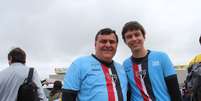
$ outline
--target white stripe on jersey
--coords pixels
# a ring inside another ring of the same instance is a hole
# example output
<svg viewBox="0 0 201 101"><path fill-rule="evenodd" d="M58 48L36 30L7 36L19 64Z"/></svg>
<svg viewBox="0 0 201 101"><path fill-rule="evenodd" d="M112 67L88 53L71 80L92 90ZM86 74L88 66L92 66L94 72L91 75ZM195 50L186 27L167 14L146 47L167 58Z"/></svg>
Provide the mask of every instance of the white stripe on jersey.
<svg viewBox="0 0 201 101"><path fill-rule="evenodd" d="M114 75L112 74L111 68L109 68L109 73L112 80L112 86L113 86L113 90L115 95L115 101L118 101L118 95L117 96L116 83L115 83L116 78L114 77ZM111 76L112 75L112 76ZM115 79L115 80L114 79Z"/></svg>
<svg viewBox="0 0 201 101"><path fill-rule="evenodd" d="M143 90L143 91L146 95L147 97L148 95L149 101L153 101L150 99L148 92L147 94L147 90L145 86L144 78L144 76L143 78L141 74L139 74L140 76L140 80L142 84ZM139 73L143 73L144 72L143 70L142 72L142 65L140 64L138 65L139 69ZM145 76L146 75L147 75L146 73L145 75L143 74Z"/></svg>

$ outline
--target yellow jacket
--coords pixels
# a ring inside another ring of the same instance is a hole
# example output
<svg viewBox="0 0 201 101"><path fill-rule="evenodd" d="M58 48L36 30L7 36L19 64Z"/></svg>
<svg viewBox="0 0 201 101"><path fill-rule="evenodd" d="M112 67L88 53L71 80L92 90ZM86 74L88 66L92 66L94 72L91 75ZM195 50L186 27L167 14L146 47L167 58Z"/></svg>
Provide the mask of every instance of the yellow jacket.
<svg viewBox="0 0 201 101"><path fill-rule="evenodd" d="M201 62L201 54L200 54L196 56L190 61L189 65L195 64Z"/></svg>

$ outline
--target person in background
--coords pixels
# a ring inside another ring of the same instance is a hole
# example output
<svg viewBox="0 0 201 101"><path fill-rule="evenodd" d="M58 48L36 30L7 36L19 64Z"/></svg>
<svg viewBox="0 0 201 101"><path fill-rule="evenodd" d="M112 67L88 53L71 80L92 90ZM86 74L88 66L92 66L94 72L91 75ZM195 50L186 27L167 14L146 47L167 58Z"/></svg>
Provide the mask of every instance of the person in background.
<svg viewBox="0 0 201 101"><path fill-rule="evenodd" d="M61 101L62 95L62 82L60 81L55 81L53 87L53 88L49 94L49 101Z"/></svg>
<svg viewBox="0 0 201 101"><path fill-rule="evenodd" d="M200 68L201 58L201 54L196 55L192 60L191 58L191 61L189 63L187 70L188 74L185 81L184 82L185 86L184 84L182 91L183 89L182 93L183 91L183 101L197 101L201 100L201 83L200 83L201 81L200 76L197 76L200 74ZM199 40L200 46L201 44L201 37L200 35ZM198 75L194 75L197 74L198 74ZM194 89L196 90L193 90Z"/></svg>
<svg viewBox="0 0 201 101"><path fill-rule="evenodd" d="M4 69L5 70L0 71L0 101L16 101L18 93L18 90L21 85L28 76L29 69L30 68L25 65L26 61L26 53L22 49L17 47L17 48L12 49L8 54L8 59L9 67ZM42 101L47 101L47 99L44 93L39 77L37 72L34 68L33 78L32 79L38 88L38 95L41 100Z"/></svg>
<svg viewBox="0 0 201 101"><path fill-rule="evenodd" d="M116 52L118 43L118 38L115 31L109 28L105 28L98 31L98 32L95 37L95 54L90 55L88 56L84 56L77 59L71 64L66 73L64 77L63 97L62 101L127 101L126 99L127 87L127 78L123 66L113 60L113 58Z"/></svg>
<svg viewBox="0 0 201 101"><path fill-rule="evenodd" d="M201 54L196 55L192 60L191 58L191 61L189 63L189 67L191 67L191 65L196 64L201 62ZM201 37L200 35L199 40L200 46L201 44Z"/></svg>
<svg viewBox="0 0 201 101"><path fill-rule="evenodd" d="M174 68L172 63L169 58L164 52L160 52L151 50L145 48L144 44L145 38L145 31L142 25L136 21L131 21L126 23L123 27L122 32L122 37L126 45L130 48L132 55L125 60L123 64L124 67L127 75L130 87L131 92L130 99L129 101L180 101L182 100L176 73L175 68Z"/></svg>

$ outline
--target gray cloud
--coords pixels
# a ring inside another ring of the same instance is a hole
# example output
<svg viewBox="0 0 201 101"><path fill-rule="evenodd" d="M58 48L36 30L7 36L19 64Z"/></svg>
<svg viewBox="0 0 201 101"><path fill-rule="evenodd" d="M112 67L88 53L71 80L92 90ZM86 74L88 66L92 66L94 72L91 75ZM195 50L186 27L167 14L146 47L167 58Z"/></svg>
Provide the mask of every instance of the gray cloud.
<svg viewBox="0 0 201 101"><path fill-rule="evenodd" d="M167 52L171 58L174 64L186 64L192 57L200 52L200 46L198 42L198 38L201 32L199 25L201 22L201 15L197 11L201 9L199 1L189 1L177 0L173 2L164 0L153 0L149 1L143 0L140 1L134 0L81 0L11 0L1 0L0 3L0 47L0 68L7 66L7 53L12 47L19 46L26 50L28 57L28 64L37 68L41 76L47 76L48 74L53 72L55 66L67 67L74 59L82 55L90 54L94 52L94 37L98 30L104 27L110 27L116 30L119 35L120 40L121 38L121 29L124 23L131 20L136 20L143 24L147 33L146 44L147 48ZM121 39L115 59L116 61L122 62L124 58L130 55L130 51Z"/></svg>

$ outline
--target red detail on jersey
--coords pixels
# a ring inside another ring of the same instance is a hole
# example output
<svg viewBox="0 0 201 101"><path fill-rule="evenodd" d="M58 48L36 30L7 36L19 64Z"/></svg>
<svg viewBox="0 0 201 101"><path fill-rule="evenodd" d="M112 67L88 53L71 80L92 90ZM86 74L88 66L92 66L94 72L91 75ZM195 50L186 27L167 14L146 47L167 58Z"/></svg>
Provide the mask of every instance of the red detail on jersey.
<svg viewBox="0 0 201 101"><path fill-rule="evenodd" d="M112 78L110 76L109 70L106 66L102 64L101 67L102 65L102 69L103 71L105 76L107 89L108 93L108 101L115 101L115 95L113 90L115 89L113 89Z"/></svg>
<svg viewBox="0 0 201 101"><path fill-rule="evenodd" d="M137 86L140 91L144 101L149 101L149 97L145 94L141 81L140 73L139 68L137 64L134 64L133 67L134 77L134 81L135 81Z"/></svg>

